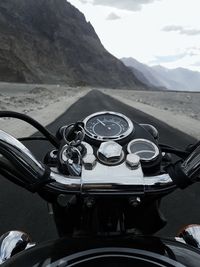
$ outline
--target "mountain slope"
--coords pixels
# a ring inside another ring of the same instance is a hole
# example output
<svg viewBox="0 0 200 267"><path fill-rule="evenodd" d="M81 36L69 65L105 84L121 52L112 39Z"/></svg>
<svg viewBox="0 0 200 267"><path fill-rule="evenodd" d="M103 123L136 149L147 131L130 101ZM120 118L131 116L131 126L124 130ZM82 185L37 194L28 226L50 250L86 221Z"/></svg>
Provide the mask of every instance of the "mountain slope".
<svg viewBox="0 0 200 267"><path fill-rule="evenodd" d="M163 85L162 81L158 79L160 78L158 77L156 77L153 69L152 68L140 62L133 58L122 58L121 61L127 66L133 68L133 71L134 73L134 69L138 71L143 74L146 80L142 79L142 80L144 83L148 83L154 86L162 87ZM137 72L134 74L137 75ZM139 78L138 75L137 77Z"/></svg>
<svg viewBox="0 0 200 267"><path fill-rule="evenodd" d="M172 69L168 69L161 66L156 66L150 67L144 64L143 64L132 58L121 58L122 62L127 66L130 67L137 77L139 80L140 78L141 77L137 76L137 70L141 72L150 84L153 86L163 87L171 90L175 90L196 91L200 91L200 73L198 72L192 71L188 69L180 68ZM147 84L147 81L146 83L143 77L141 81Z"/></svg>
<svg viewBox="0 0 200 267"><path fill-rule="evenodd" d="M155 71L155 75L159 76L162 80L165 85L170 89L175 90L195 91L200 91L200 73L196 71L192 71L187 69L182 68L170 69L165 68L161 66L154 66L151 68Z"/></svg>
<svg viewBox="0 0 200 267"><path fill-rule="evenodd" d="M0 0L0 81L7 81L46 83L68 83L74 85L87 85L113 87L125 87L132 88L136 86L145 87L124 64L106 51L100 41L91 24L86 21L84 15L77 9L65 0Z"/></svg>

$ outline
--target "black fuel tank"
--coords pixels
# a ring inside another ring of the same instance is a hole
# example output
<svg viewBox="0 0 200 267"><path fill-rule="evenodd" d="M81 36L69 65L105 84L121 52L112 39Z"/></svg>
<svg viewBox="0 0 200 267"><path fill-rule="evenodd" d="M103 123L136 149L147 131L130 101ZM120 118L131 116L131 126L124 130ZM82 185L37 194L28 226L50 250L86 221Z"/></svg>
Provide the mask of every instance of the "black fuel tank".
<svg viewBox="0 0 200 267"><path fill-rule="evenodd" d="M179 267L187 266L194 267L200 267L200 250L194 248L190 246L171 240L160 239L155 237L145 237L121 238L117 237L112 239L102 238L97 239L79 238L66 238L54 241L47 242L13 256L13 257L2 265L2 267L14 266L21 267L55 267L74 266L78 267L93 266L97 267L100 266L107 266L111 265L117 267L125 266L127 267L131 266L144 267L166 266L170 267L174 266Z"/></svg>

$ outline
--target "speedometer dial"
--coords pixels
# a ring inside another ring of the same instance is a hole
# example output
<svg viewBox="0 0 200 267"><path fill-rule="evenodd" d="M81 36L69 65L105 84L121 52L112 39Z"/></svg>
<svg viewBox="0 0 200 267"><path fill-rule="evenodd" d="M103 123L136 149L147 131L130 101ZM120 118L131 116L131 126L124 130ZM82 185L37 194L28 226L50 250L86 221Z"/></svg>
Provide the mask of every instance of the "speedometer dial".
<svg viewBox="0 0 200 267"><path fill-rule="evenodd" d="M130 119L123 115L119 113L111 112L99 112L93 114L89 116L84 120L86 135L87 135L92 138L98 140L118 140L122 139L126 137L132 133L134 129L134 127Z"/></svg>

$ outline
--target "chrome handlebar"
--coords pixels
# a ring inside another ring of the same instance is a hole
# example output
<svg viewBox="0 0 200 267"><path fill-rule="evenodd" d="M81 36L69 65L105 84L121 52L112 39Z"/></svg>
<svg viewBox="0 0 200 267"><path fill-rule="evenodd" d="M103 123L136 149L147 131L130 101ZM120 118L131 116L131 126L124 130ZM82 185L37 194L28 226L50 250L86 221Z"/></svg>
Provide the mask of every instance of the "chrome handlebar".
<svg viewBox="0 0 200 267"><path fill-rule="evenodd" d="M45 174L46 170L46 166L38 161L28 148L27 148L20 142L12 136L4 131L0 130L0 154L4 156L13 166L16 170L18 172L25 178L25 182L34 183L35 181L40 179Z"/></svg>
<svg viewBox="0 0 200 267"><path fill-rule="evenodd" d="M70 177L59 173L57 169L51 170L44 164L38 161L32 153L19 141L4 131L0 131L0 152L16 169L20 175L17 176L18 181L24 184L26 188L34 184L41 183L45 176L45 182L43 185L43 189L57 194L62 193L97 194L142 194L165 193L173 190L177 187L168 173L155 176L144 176L142 171L141 166L136 170L125 170L125 163L118 166L108 167L99 163L93 170L86 170L83 165L82 173L80 177ZM193 166L197 167L197 157L192 157L192 159L184 162L185 163L184 167L185 169L188 161L191 165L191 161L192 160ZM200 159L199 161L199 167L200 165Z"/></svg>
<svg viewBox="0 0 200 267"><path fill-rule="evenodd" d="M66 193L93 194L102 194L106 195L113 194L122 194L126 195L130 194L139 195L158 193L158 192L162 193L172 190L176 187L173 182L171 178L167 173L155 176L144 177L133 175L132 179L124 177L119 178L114 176L110 177L108 176L103 179L96 178L95 175L91 180L90 177L83 177L83 176L76 178L71 177L62 175L58 173L52 171L50 177L56 181L48 186L57 187L58 190L62 188L62 190Z"/></svg>

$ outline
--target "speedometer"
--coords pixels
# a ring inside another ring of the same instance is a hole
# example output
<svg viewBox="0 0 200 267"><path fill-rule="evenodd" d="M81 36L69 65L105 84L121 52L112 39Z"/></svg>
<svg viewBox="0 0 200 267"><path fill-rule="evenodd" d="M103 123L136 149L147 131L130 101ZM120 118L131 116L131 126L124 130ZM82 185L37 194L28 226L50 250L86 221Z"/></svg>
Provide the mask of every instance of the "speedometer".
<svg viewBox="0 0 200 267"><path fill-rule="evenodd" d="M130 135L134 130L134 128L133 124L129 118L120 113L111 112L105 111L106 112L101 112L95 113L85 118L83 122L84 122L86 135L93 139L105 141L106 140L120 140Z"/></svg>

